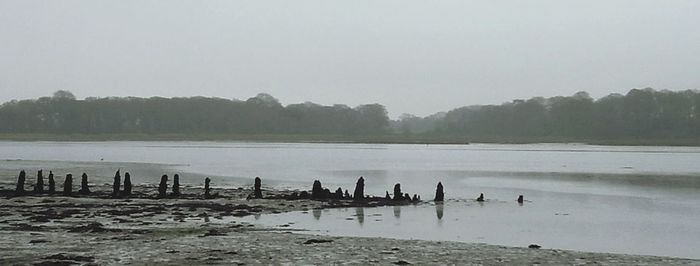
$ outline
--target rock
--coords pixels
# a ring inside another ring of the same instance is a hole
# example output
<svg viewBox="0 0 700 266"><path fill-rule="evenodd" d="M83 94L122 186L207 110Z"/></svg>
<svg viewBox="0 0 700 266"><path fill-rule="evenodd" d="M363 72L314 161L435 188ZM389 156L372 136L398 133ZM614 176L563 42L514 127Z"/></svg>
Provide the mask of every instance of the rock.
<svg viewBox="0 0 700 266"><path fill-rule="evenodd" d="M436 194L434 200L434 201L439 202L443 202L444 200L444 189L442 184L440 183L442 182L438 182L436 190Z"/></svg>
<svg viewBox="0 0 700 266"><path fill-rule="evenodd" d="M404 260L398 260L400 261L393 262L393 264L400 265L410 265L411 263Z"/></svg>
<svg viewBox="0 0 700 266"><path fill-rule="evenodd" d="M48 187L49 185L48 192L50 194L54 194L55 192L55 183L54 176L51 170L48 177Z"/></svg>
<svg viewBox="0 0 700 266"><path fill-rule="evenodd" d="M309 245L307 244L324 243L328 243L333 242L333 240L327 239L310 239L306 241L302 244Z"/></svg>
<svg viewBox="0 0 700 266"><path fill-rule="evenodd" d="M353 194L353 199L357 201L362 200L364 200L364 189L365 185L364 183L364 179L361 175L358 180Z"/></svg>
<svg viewBox="0 0 700 266"><path fill-rule="evenodd" d="M172 192L173 196L178 197L181 195L180 191L179 174L175 174L173 177L173 181Z"/></svg>
<svg viewBox="0 0 700 266"><path fill-rule="evenodd" d="M524 198L523 195L519 195L518 199L517 197L517 202L521 204L524 202Z"/></svg>
<svg viewBox="0 0 700 266"><path fill-rule="evenodd" d="M124 187L123 192L122 194L127 196L131 195L132 189L132 184L130 178L130 173L128 172L126 172L124 178Z"/></svg>
<svg viewBox="0 0 700 266"><path fill-rule="evenodd" d="M484 202L484 195L482 192L480 195L476 200L478 202Z"/></svg>
<svg viewBox="0 0 700 266"><path fill-rule="evenodd" d="M260 199L263 198L262 192L261 189L261 179L258 177L256 177L254 183L254 198Z"/></svg>
<svg viewBox="0 0 700 266"><path fill-rule="evenodd" d="M115 174L113 183L113 187L112 196L114 197L118 197L120 193L119 192L121 184L121 179L120 170L118 170Z"/></svg>
<svg viewBox="0 0 700 266"><path fill-rule="evenodd" d="M43 171L44 170L39 170L37 174L37 179L36 184L34 188L34 192L37 193L43 193L44 191Z"/></svg>
<svg viewBox="0 0 700 266"><path fill-rule="evenodd" d="M411 197L409 193L405 193L403 199L407 201L411 201Z"/></svg>
<svg viewBox="0 0 700 266"><path fill-rule="evenodd" d="M26 174L24 170L21 170L19 174L15 192L19 195L24 194L25 190L24 191L24 186L26 179Z"/></svg>
<svg viewBox="0 0 700 266"><path fill-rule="evenodd" d="M384 192L386 193L385 196L386 201L387 200L391 200L391 197L388 191Z"/></svg>
<svg viewBox="0 0 700 266"><path fill-rule="evenodd" d="M412 198L413 203L414 202L418 202L419 200L419 198L417 194L414 194Z"/></svg>
<svg viewBox="0 0 700 266"><path fill-rule="evenodd" d="M82 175L81 184L81 188L79 191L79 193L85 195L90 194L90 192L88 184L88 177L86 173L83 173Z"/></svg>
<svg viewBox="0 0 700 266"><path fill-rule="evenodd" d="M34 266L67 266L79 264L79 263L71 261L44 261L40 262L32 264Z"/></svg>
<svg viewBox="0 0 700 266"><path fill-rule="evenodd" d="M66 254L61 253L53 255L43 258L46 259L55 260L68 261L89 262L94 262L95 258L91 256L85 256Z"/></svg>
<svg viewBox="0 0 700 266"><path fill-rule="evenodd" d="M104 228L102 224L98 222L91 222L83 226L77 226L68 230L68 232L75 233L92 233L111 232L117 232L121 230L115 229L108 229Z"/></svg>
<svg viewBox="0 0 700 266"><path fill-rule="evenodd" d="M351 199L351 197L347 189L346 189L344 193L344 198L347 199Z"/></svg>
<svg viewBox="0 0 700 266"><path fill-rule="evenodd" d="M310 197L309 193L306 191L301 191L299 194L299 199L309 199Z"/></svg>
<svg viewBox="0 0 700 266"><path fill-rule="evenodd" d="M527 247L533 249L539 249L542 247L539 245L535 244L531 244Z"/></svg>
<svg viewBox="0 0 700 266"><path fill-rule="evenodd" d="M400 183L396 183L394 187L394 197L393 199L397 201L402 200L403 200L403 195L401 191Z"/></svg>
<svg viewBox="0 0 700 266"><path fill-rule="evenodd" d="M72 192L72 174L67 174L64 181L63 194L65 196L71 196Z"/></svg>
<svg viewBox="0 0 700 266"><path fill-rule="evenodd" d="M162 175L159 185L158 192L159 190L159 197L161 198L165 198L166 196L167 190L167 186L168 176L166 175Z"/></svg>

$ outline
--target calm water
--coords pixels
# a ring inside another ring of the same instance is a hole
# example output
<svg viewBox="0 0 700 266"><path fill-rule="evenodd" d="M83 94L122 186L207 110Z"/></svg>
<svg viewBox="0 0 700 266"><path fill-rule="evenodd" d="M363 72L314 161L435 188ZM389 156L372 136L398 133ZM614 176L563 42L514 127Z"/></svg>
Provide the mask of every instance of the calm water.
<svg viewBox="0 0 700 266"><path fill-rule="evenodd" d="M179 171L211 175L218 186L248 186L254 176L260 176L266 186L285 188L310 188L314 179L319 179L333 190L339 186L351 190L358 176L365 176L367 193L381 195L399 181L404 192L420 194L423 199L432 199L436 183L441 180L445 186L448 202L441 206L430 204L397 208L349 209L313 211L259 217L259 223L275 226L293 222L291 227L309 229L315 233L474 242L518 246L536 243L548 248L700 258L700 168L700 147L619 147L557 144L515 145L395 145L243 143L227 142L99 142L93 143L45 142L0 142L0 160L41 160L103 162L141 162L171 164ZM157 182L158 176L137 176L135 182ZM483 205L472 200L482 192L488 200ZM521 194L530 201L521 206L513 201ZM8 166L17 162L0 161ZM201 183L198 176L192 183Z"/></svg>

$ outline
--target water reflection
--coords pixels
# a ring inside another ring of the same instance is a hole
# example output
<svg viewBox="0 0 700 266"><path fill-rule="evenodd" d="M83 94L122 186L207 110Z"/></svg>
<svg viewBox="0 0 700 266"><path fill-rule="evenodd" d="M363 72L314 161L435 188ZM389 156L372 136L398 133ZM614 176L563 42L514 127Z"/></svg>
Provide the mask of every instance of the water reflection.
<svg viewBox="0 0 700 266"><path fill-rule="evenodd" d="M364 213L364 207L356 207L355 210L358 223L362 226L364 223L365 214Z"/></svg>
<svg viewBox="0 0 700 266"><path fill-rule="evenodd" d="M394 217L398 219L399 217L400 219L401 213L401 206L393 206L393 209Z"/></svg>
<svg viewBox="0 0 700 266"><path fill-rule="evenodd" d="M312 213L313 217L317 220L321 220L320 219L322 213L322 209L312 209Z"/></svg>
<svg viewBox="0 0 700 266"><path fill-rule="evenodd" d="M444 212L444 205L441 201L440 203L436 203L435 207L436 211L437 219L440 220L443 218Z"/></svg>

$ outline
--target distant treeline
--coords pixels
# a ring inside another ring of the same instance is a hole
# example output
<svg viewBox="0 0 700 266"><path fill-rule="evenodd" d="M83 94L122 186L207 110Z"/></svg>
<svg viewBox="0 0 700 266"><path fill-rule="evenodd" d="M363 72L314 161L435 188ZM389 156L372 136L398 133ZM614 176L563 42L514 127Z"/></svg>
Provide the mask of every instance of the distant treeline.
<svg viewBox="0 0 700 266"><path fill-rule="evenodd" d="M379 104L362 105L352 108L345 105L324 106L312 103L281 105L277 99L267 94L261 94L243 101L218 98L193 97L189 98L135 98L90 98L78 100L68 91L58 91L52 96L33 100L11 101L0 106L0 133L11 134L25 133L42 134L263 134L290 135L377 136L403 138L414 135L422 141L434 138L442 141L451 139L487 139L493 141L519 139L552 139L570 141L583 140L638 139L697 139L700 134L700 92L691 90L683 91L656 91L652 89L632 89L626 95L614 94L595 100L583 91L567 97L561 96L548 98L538 97L501 104L464 107L422 118L406 114L393 121L388 118L386 108Z"/></svg>
<svg viewBox="0 0 700 266"><path fill-rule="evenodd" d="M378 104L362 105L352 108L345 105L323 106L311 103L296 104L282 106L278 100L267 94L261 94L243 101L218 98L193 97L189 98L163 98L159 97L145 98L128 97L124 98L88 98L84 100L76 100L72 93L65 91L58 91L51 97L45 97L34 100L11 101L0 106L0 132L5 133L92 134L170 134L174 133L191 134L218 134L222 133L245 134L312 134L361 135L384 134L389 124L389 120L385 108Z"/></svg>
<svg viewBox="0 0 700 266"><path fill-rule="evenodd" d="M445 135L467 136L478 139L534 139L591 140L636 139L667 139L678 138L691 139L700 137L700 92L691 90L681 91L658 91L648 88L630 90L626 95L612 94L597 100L592 99L587 92L580 92L568 97L559 96L549 98L537 97L526 100L517 100L499 105L489 105L464 107L422 118L406 115L392 125L399 132Z"/></svg>

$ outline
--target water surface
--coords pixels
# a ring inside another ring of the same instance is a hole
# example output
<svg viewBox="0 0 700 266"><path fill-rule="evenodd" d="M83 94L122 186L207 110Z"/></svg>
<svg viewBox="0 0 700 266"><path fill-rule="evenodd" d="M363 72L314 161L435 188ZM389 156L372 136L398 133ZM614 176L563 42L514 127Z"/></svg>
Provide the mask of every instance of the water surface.
<svg viewBox="0 0 700 266"><path fill-rule="evenodd" d="M636 147L565 144L501 145L482 144L464 145L403 145L212 142L0 142L0 168L11 172L23 168L32 171L78 162L85 164L102 163L114 168L136 168L124 162L166 164L175 172L197 173L181 177L184 183L199 185L203 176L212 176L214 186L251 186L253 176L260 176L267 187L310 189L313 179L319 179L332 190L340 186L351 191L358 176L365 176L368 194L382 195L400 181L405 192L421 195L423 199L432 199L437 181L445 185L447 202L441 211L433 204L395 208L329 210L261 216L259 222L274 226L294 222L291 226L336 235L378 236L435 240L447 240L521 246L536 243L549 248L700 258L700 252L695 251L700 235L700 147ZM133 169L132 180L136 183L157 183L158 173ZM110 175L99 172L90 175L97 182L110 182ZM487 202L480 204L472 200L480 193L486 194ZM513 200L523 194L528 201L521 207ZM0 178L8 183L14 181L14 176L8 175Z"/></svg>

